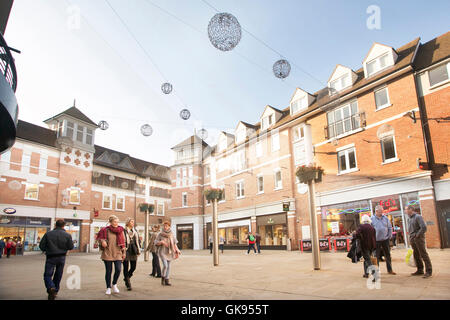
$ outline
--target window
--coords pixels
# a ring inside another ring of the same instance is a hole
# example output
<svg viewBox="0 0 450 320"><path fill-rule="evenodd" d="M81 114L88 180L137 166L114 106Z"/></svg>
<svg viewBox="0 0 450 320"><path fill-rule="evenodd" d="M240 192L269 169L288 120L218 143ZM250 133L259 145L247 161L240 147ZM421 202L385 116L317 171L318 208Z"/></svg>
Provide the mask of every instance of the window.
<svg viewBox="0 0 450 320"><path fill-rule="evenodd" d="M390 104L388 90L388 88L386 87L379 90L375 91L374 96L375 94L376 109L379 110L383 108L388 107Z"/></svg>
<svg viewBox="0 0 450 320"><path fill-rule="evenodd" d="M180 151L179 149L177 156L178 154L178 160L185 158L184 157L184 151L182 148Z"/></svg>
<svg viewBox="0 0 450 320"><path fill-rule="evenodd" d="M353 171L357 166L356 162L355 147L344 150L338 152L338 163L339 173L345 173Z"/></svg>
<svg viewBox="0 0 450 320"><path fill-rule="evenodd" d="M275 133L277 134L273 134L271 138L272 144L272 152L277 151L280 149L279 133Z"/></svg>
<svg viewBox="0 0 450 320"><path fill-rule="evenodd" d="M336 90L337 91L339 91L351 85L350 79L350 75L348 73L342 76L337 79L330 82L330 87Z"/></svg>
<svg viewBox="0 0 450 320"><path fill-rule="evenodd" d="M25 199L30 200L38 200L38 196L39 186L38 184L30 184L28 183L24 186L26 186L25 191Z"/></svg>
<svg viewBox="0 0 450 320"><path fill-rule="evenodd" d="M434 86L449 80L449 76L450 72L449 71L450 67L450 63L448 63L437 67L428 71L430 86Z"/></svg>
<svg viewBox="0 0 450 320"><path fill-rule="evenodd" d="M63 132L63 121L58 121L57 126L58 137L61 137Z"/></svg>
<svg viewBox="0 0 450 320"><path fill-rule="evenodd" d="M386 53L370 61L366 64L367 75L370 76L377 72L382 70L388 66L388 53Z"/></svg>
<svg viewBox="0 0 450 320"><path fill-rule="evenodd" d="M205 175L206 177L210 176L210 166L209 165L205 167Z"/></svg>
<svg viewBox="0 0 450 320"><path fill-rule="evenodd" d="M80 190L78 189L71 189L69 192L69 203L72 204L80 204Z"/></svg>
<svg viewBox="0 0 450 320"><path fill-rule="evenodd" d="M307 108L307 98L306 96L292 102L291 105L291 114L294 114L302 110Z"/></svg>
<svg viewBox="0 0 450 320"><path fill-rule="evenodd" d="M305 165L306 163L306 153L305 146L304 142L299 142L294 145L294 157L295 165Z"/></svg>
<svg viewBox="0 0 450 320"><path fill-rule="evenodd" d="M73 139L74 131L74 123L69 121L67 121L66 134L66 136L72 139Z"/></svg>
<svg viewBox="0 0 450 320"><path fill-rule="evenodd" d="M304 138L304 126L302 125L300 126L298 126L293 129L294 139L294 141L296 141L300 140Z"/></svg>
<svg viewBox="0 0 450 320"><path fill-rule="evenodd" d="M217 201L220 203L221 202L225 202L226 198L225 197L225 192L226 190L224 185L220 186L219 188L223 190L221 198Z"/></svg>
<svg viewBox="0 0 450 320"><path fill-rule="evenodd" d="M22 171L27 170L29 171L30 167L31 156L26 154L23 154L22 157Z"/></svg>
<svg viewBox="0 0 450 320"><path fill-rule="evenodd" d="M182 194L182 207L187 207L187 194L188 193L184 192Z"/></svg>
<svg viewBox="0 0 450 320"><path fill-rule="evenodd" d="M93 133L92 129L87 128L86 131L86 144L91 145L93 144Z"/></svg>
<svg viewBox="0 0 450 320"><path fill-rule="evenodd" d="M125 197L121 196L117 196L116 199L116 210L123 211L125 211Z"/></svg>
<svg viewBox="0 0 450 320"><path fill-rule="evenodd" d="M11 152L10 150L0 155L0 159L1 161L6 163L10 163Z"/></svg>
<svg viewBox="0 0 450 320"><path fill-rule="evenodd" d="M237 172L242 170L245 169L246 165L245 152L245 150L241 150L239 151L234 153L232 157L232 173Z"/></svg>
<svg viewBox="0 0 450 320"><path fill-rule="evenodd" d="M262 121L262 130L266 129L267 128L273 124L275 123L274 118L274 114L270 114L270 115L263 118Z"/></svg>
<svg viewBox="0 0 450 320"><path fill-rule="evenodd" d="M279 169L275 171L275 190L282 189L282 182L281 169L280 171Z"/></svg>
<svg viewBox="0 0 450 320"><path fill-rule="evenodd" d="M239 129L241 130L237 131L236 136L236 143L239 143L245 140L246 136L246 130L244 129Z"/></svg>
<svg viewBox="0 0 450 320"><path fill-rule="evenodd" d="M389 162L397 159L395 144L394 136L389 136L381 139L381 146L382 150L383 162Z"/></svg>
<svg viewBox="0 0 450 320"><path fill-rule="evenodd" d="M258 190L258 194L263 193L264 193L264 177L262 176L258 176L257 178Z"/></svg>
<svg viewBox="0 0 450 320"><path fill-rule="evenodd" d="M83 142L83 137L84 127L79 125L77 125L77 133L76 140L80 142Z"/></svg>
<svg viewBox="0 0 450 320"><path fill-rule="evenodd" d="M158 204L157 207L157 215L162 216L164 216L164 203L160 204Z"/></svg>
<svg viewBox="0 0 450 320"><path fill-rule="evenodd" d="M256 157L261 157L262 155L262 144L261 142L257 142L255 146L256 152Z"/></svg>
<svg viewBox="0 0 450 320"><path fill-rule="evenodd" d="M335 137L354 130L360 128L360 116L358 113L358 107L356 99L355 101L327 113L328 129L328 134L329 138Z"/></svg>
<svg viewBox="0 0 450 320"><path fill-rule="evenodd" d="M241 181L236 183L236 198L239 199L244 197L244 181Z"/></svg>
<svg viewBox="0 0 450 320"><path fill-rule="evenodd" d="M109 195L103 195L103 201L102 206L103 204L103 209L107 209L111 210L112 209L112 205L111 196Z"/></svg>
<svg viewBox="0 0 450 320"><path fill-rule="evenodd" d="M189 167L189 172L188 170L189 177L188 175L189 179L189 185L192 185L193 183L193 176L194 178L193 173L193 167Z"/></svg>

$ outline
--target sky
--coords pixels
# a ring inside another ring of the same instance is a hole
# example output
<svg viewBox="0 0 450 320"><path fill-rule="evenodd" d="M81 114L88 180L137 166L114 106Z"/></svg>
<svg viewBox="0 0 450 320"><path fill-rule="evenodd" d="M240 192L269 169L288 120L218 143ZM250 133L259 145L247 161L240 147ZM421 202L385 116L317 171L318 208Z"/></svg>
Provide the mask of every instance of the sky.
<svg viewBox="0 0 450 320"><path fill-rule="evenodd" d="M424 43L448 31L450 26L450 0L421 1L390 1L338 0L333 1L261 0L15 0L5 33L5 38L9 46L21 50L21 54L13 53L19 80L16 95L19 105L19 119L43 126L43 121L71 107L76 99L76 107L96 123L104 119L110 124L107 130L96 129L95 144L116 150L147 161L169 166L174 163L174 155L170 148L193 134L195 129L205 128L209 134L205 141L215 146L220 130L233 133L239 121L257 124L266 105L282 109L287 107L297 86L313 94L324 87L336 64L341 64L356 70L362 67L362 61L375 41L397 48L419 37ZM211 18L217 13L212 7L235 16L243 29L240 43L231 51L223 52L213 47L208 38L207 27ZM291 63L291 74L284 80L276 78L271 71L273 63L282 58ZM154 133L146 138L140 132L140 126L150 123ZM173 85L174 91L168 95L163 94L160 87L166 81ZM188 120L181 119L179 113L185 107L192 113ZM373 20L374 11L368 10L372 5L379 8L379 20Z"/></svg>

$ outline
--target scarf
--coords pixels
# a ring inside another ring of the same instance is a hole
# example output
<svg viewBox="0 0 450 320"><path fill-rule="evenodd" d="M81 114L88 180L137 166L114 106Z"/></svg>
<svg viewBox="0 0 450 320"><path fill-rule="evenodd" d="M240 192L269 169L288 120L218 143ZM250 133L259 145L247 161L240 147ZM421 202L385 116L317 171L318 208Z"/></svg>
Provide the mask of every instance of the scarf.
<svg viewBox="0 0 450 320"><path fill-rule="evenodd" d="M110 225L107 225L109 226L103 228L99 231L97 236L97 240L107 240L107 232L108 230L116 234L116 238L117 244L120 248L125 248L125 244L124 231L123 227L119 226L115 228Z"/></svg>
<svg viewBox="0 0 450 320"><path fill-rule="evenodd" d="M136 245L138 248L140 252L140 249L139 236L137 232L133 227L131 230L125 227L126 241L127 246L130 246L134 238L135 240Z"/></svg>
<svg viewBox="0 0 450 320"><path fill-rule="evenodd" d="M175 259L179 258L178 257L178 250L176 250L176 246L175 244L173 235L171 230L167 231L166 231L163 229L160 233L161 236L166 238L168 238L164 240L164 242L168 242L169 246L168 245L169 253L169 254L174 256Z"/></svg>

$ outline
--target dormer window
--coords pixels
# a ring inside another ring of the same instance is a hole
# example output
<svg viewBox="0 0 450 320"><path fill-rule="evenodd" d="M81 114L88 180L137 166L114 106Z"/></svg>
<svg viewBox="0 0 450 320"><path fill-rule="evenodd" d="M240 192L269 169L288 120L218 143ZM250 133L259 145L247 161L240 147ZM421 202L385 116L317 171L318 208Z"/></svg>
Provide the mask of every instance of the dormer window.
<svg viewBox="0 0 450 320"><path fill-rule="evenodd" d="M291 114L295 114L300 111L307 108L307 102L308 104L307 97L305 96L301 98L296 100L291 103Z"/></svg>
<svg viewBox="0 0 450 320"><path fill-rule="evenodd" d="M245 129L241 129L236 132L236 143L239 143L245 140L246 136L246 131Z"/></svg>
<svg viewBox="0 0 450 320"><path fill-rule="evenodd" d="M389 63L389 57L388 53L386 53L382 55L368 62L367 61L366 67L368 76L370 76L388 67Z"/></svg>
<svg viewBox="0 0 450 320"><path fill-rule="evenodd" d="M330 82L330 87L335 90L337 91L341 91L342 89L346 88L351 85L350 75L348 73Z"/></svg>
<svg viewBox="0 0 450 320"><path fill-rule="evenodd" d="M76 140L80 142L83 142L83 135L84 127L79 125L77 125L77 133Z"/></svg>
<svg viewBox="0 0 450 320"><path fill-rule="evenodd" d="M275 115L271 114L270 115L263 118L262 121L262 128L263 130L268 128L269 127L274 124L274 116Z"/></svg>
<svg viewBox="0 0 450 320"><path fill-rule="evenodd" d="M224 137L222 136L219 142L219 150L225 150L227 147L227 141L226 137Z"/></svg>
<svg viewBox="0 0 450 320"><path fill-rule="evenodd" d="M64 135L70 138L73 139L74 129L74 123L69 121L67 121L66 134Z"/></svg>

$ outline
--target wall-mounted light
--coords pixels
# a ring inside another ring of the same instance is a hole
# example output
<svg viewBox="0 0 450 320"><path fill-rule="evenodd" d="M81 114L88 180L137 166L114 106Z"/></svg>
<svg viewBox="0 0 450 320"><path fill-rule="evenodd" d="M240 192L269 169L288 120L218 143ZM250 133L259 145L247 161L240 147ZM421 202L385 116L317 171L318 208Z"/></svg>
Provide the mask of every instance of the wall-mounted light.
<svg viewBox="0 0 450 320"><path fill-rule="evenodd" d="M406 116L412 119L414 124L415 123L416 123L417 120L416 115L414 110L413 110L411 111L410 111L404 114L406 115L403 116Z"/></svg>

